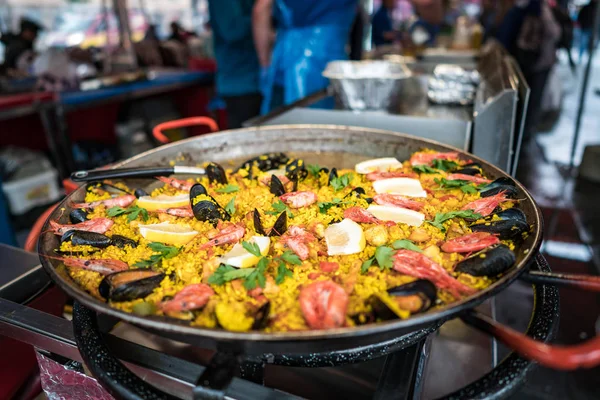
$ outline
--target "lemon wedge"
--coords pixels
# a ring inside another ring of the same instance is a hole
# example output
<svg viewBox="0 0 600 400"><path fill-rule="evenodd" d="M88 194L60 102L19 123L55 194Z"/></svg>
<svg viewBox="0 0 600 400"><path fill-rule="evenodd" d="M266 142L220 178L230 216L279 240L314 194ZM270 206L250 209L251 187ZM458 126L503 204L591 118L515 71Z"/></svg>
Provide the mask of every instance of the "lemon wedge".
<svg viewBox="0 0 600 400"><path fill-rule="evenodd" d="M173 208L186 206L190 204L189 194L183 194L181 195L172 196L166 195L159 195L155 197L147 196L141 196L137 201L137 206L145 209L149 211L153 211L161 209Z"/></svg>
<svg viewBox="0 0 600 400"><path fill-rule="evenodd" d="M400 177L398 178L394 178L379 180L373 182L373 187L376 193L390 193L413 197L419 197L423 198L427 196L427 194L423 189L419 180L405 177Z"/></svg>
<svg viewBox="0 0 600 400"><path fill-rule="evenodd" d="M373 159L362 162L355 165L355 171L360 174L367 174L371 172L378 171L388 171L393 168L396 169L402 167L402 163L395 158L379 158L377 159Z"/></svg>
<svg viewBox="0 0 600 400"><path fill-rule="evenodd" d="M237 243L232 248L232 249L221 258L221 262L225 264L240 268L246 268L251 267L257 264L259 260L259 258L245 249L241 243ZM247 242L251 243L255 243L258 247L262 256L266 256L268 254L270 246L270 238L263 236L254 236Z"/></svg>
<svg viewBox="0 0 600 400"><path fill-rule="evenodd" d="M329 225L325 231L324 234L327 245L328 255L348 255L361 252L365 247L366 242L364 232L359 224L349 219L345 219L338 223Z"/></svg>
<svg viewBox="0 0 600 400"><path fill-rule="evenodd" d="M199 233L187 225L171 224L167 222L148 225L139 225L139 228L141 236L150 241L176 245L184 245L194 238Z"/></svg>
<svg viewBox="0 0 600 400"><path fill-rule="evenodd" d="M403 223L412 226L418 227L423 223L425 216L419 212L394 206L370 205L366 210L377 218L383 221L392 221L398 223Z"/></svg>

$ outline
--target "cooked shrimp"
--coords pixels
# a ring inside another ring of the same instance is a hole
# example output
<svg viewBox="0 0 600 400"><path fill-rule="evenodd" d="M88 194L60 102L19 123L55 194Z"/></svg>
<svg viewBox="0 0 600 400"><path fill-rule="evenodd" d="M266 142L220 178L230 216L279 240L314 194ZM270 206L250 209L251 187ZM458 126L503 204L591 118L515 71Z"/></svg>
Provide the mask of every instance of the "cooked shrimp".
<svg viewBox="0 0 600 400"><path fill-rule="evenodd" d="M214 236L206 243L199 247L201 250L220 245L234 243L240 240L244 237L245 233L245 227L243 223L238 223L236 224L229 224L223 228L219 227L219 233Z"/></svg>
<svg viewBox="0 0 600 400"><path fill-rule="evenodd" d="M310 252L307 244L317 240L314 236L303 228L298 226L290 226L285 234L281 236L282 241L302 260L305 260L309 258Z"/></svg>
<svg viewBox="0 0 600 400"><path fill-rule="evenodd" d="M96 259L92 260L79 258L72 258L68 257L62 258L56 258L62 260L65 265L69 267L84 269L106 275L121 271L128 270L129 268L128 264L122 261L111 259Z"/></svg>
<svg viewBox="0 0 600 400"><path fill-rule="evenodd" d="M177 207L173 208L163 209L156 210L156 212L162 214L166 214L178 217L190 218L194 216L192 209L189 205L185 207Z"/></svg>
<svg viewBox="0 0 600 400"><path fill-rule="evenodd" d="M408 209L416 211L419 211L423 208L424 204L418 201L413 200L405 196L395 194L381 193L383 194L378 194L373 197L374 200L377 204Z"/></svg>
<svg viewBox="0 0 600 400"><path fill-rule="evenodd" d="M60 224L55 221L51 221L49 222L51 229L51 231L57 235L62 235L68 231L73 230L85 231L98 233L103 234L107 232L113 225L114 223L111 219L105 218L96 218L88 220L75 224Z"/></svg>
<svg viewBox="0 0 600 400"><path fill-rule="evenodd" d="M399 171L391 171L387 172L372 172L366 175L366 178L371 181L376 181L386 179L402 177L414 178L418 178L418 174L409 172L408 173Z"/></svg>
<svg viewBox="0 0 600 400"><path fill-rule="evenodd" d="M412 155L410 159L410 164L414 166L417 165L432 165L433 160L437 159L448 160L458 160L459 155L458 152L446 152L426 153L420 152Z"/></svg>
<svg viewBox="0 0 600 400"><path fill-rule="evenodd" d="M206 284L200 283L198 284L191 284L186 286L175 295L172 300L165 301L159 304L160 310L165 313L174 313L195 310L204 307L214 293L211 287Z"/></svg>
<svg viewBox="0 0 600 400"><path fill-rule="evenodd" d="M472 182L476 184L481 184L493 182L489 179L483 178L483 177L467 175L468 174L453 173L455 174L449 174L446 178L446 179L451 180L462 180Z"/></svg>
<svg viewBox="0 0 600 400"><path fill-rule="evenodd" d="M190 182L186 180L182 180L173 178L165 177L157 177L158 180L176 189L183 191L189 191L194 184L196 183L194 182Z"/></svg>
<svg viewBox="0 0 600 400"><path fill-rule="evenodd" d="M505 201L509 200L505 195L504 191L495 195L488 197L481 198L469 203L462 207L462 210L471 210L476 213L482 216L487 216L492 213L497 206L501 203Z"/></svg>
<svg viewBox="0 0 600 400"><path fill-rule="evenodd" d="M300 208L309 206L313 204L317 201L317 196L314 192L308 191L303 191L299 192L295 192L287 193L281 196L280 195L280 200L292 208Z"/></svg>
<svg viewBox="0 0 600 400"><path fill-rule="evenodd" d="M501 241L497 237L487 232L476 232L470 234L452 239L445 242L441 247L444 252L451 253L455 252L464 253L478 251L498 243Z"/></svg>
<svg viewBox="0 0 600 400"><path fill-rule="evenodd" d="M380 220L366 210L358 206L354 206L344 210L344 218L347 218L355 222L362 223L385 224L389 226L395 225L394 221L384 221Z"/></svg>
<svg viewBox="0 0 600 400"><path fill-rule="evenodd" d="M108 208L116 206L121 207L127 207L133 203L137 198L133 195L125 195L123 196L113 197L113 198L86 203L74 203L72 206L75 208L93 208L99 206L104 206Z"/></svg>
<svg viewBox="0 0 600 400"><path fill-rule="evenodd" d="M330 329L340 327L345 324L346 314L349 298L343 288L334 282L328 280L314 282L302 288L299 297L299 301L302 312L308 326L312 329Z"/></svg>

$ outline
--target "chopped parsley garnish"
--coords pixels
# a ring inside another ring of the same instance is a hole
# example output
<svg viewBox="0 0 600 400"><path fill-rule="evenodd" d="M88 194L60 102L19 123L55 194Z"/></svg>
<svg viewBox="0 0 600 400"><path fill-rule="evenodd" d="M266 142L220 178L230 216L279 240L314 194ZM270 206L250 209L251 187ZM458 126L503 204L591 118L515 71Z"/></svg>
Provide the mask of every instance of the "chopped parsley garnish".
<svg viewBox="0 0 600 400"><path fill-rule="evenodd" d="M224 209L231 215L232 215L236 212L235 203L236 196L234 196L227 204Z"/></svg>
<svg viewBox="0 0 600 400"><path fill-rule="evenodd" d="M397 250L400 249L405 249L415 251L420 253L423 251L411 241L407 239L400 239L402 240L397 240L392 243L392 247Z"/></svg>
<svg viewBox="0 0 600 400"><path fill-rule="evenodd" d="M446 213L437 213L433 221L425 221L441 230L443 232L445 232L445 228L443 225L444 222L457 217L473 219L477 219L481 218L481 215L470 210L461 210L457 211L453 211Z"/></svg>
<svg viewBox="0 0 600 400"><path fill-rule="evenodd" d="M372 265L375 261L380 268L381 269L391 269L393 266L393 257L395 253L395 250L387 246L378 246L375 252L375 255L364 262L361 267L361 273L365 273Z"/></svg>
<svg viewBox="0 0 600 400"><path fill-rule="evenodd" d="M284 262L279 260L277 274L275 281L276 284L279 285L284 281L286 277L293 277L293 274L291 270L287 268Z"/></svg>
<svg viewBox="0 0 600 400"><path fill-rule="evenodd" d="M286 250L283 254L275 259L278 263L277 275L275 281L277 285L281 284L285 279L287 277L292 277L293 273L285 264L300 265L303 263L298 256L290 250Z"/></svg>
<svg viewBox="0 0 600 400"><path fill-rule="evenodd" d="M444 178L435 178L434 180L440 187L440 189L459 189L465 193L473 194L477 192L477 190L474 185L470 182L463 180L448 180Z"/></svg>
<svg viewBox="0 0 600 400"><path fill-rule="evenodd" d="M258 286L264 288L266 284L265 270L268 265L269 261L266 257L262 257L259 261L256 268L253 268L253 270L244 280L244 287L248 290L254 289Z"/></svg>
<svg viewBox="0 0 600 400"><path fill-rule="evenodd" d="M239 191L239 186L234 184L227 184L227 185L221 188L215 190L215 192L222 193L231 193Z"/></svg>
<svg viewBox="0 0 600 400"><path fill-rule="evenodd" d="M458 167L458 163L454 161L441 159L433 159L432 164L433 168L438 169L444 171L449 171L454 169Z"/></svg>
<svg viewBox="0 0 600 400"><path fill-rule="evenodd" d="M264 213L271 215L278 215L284 211L288 212L287 213L288 218L292 218L294 217L291 211L287 205L280 200L276 201L278 202L272 204L273 211L267 211Z"/></svg>
<svg viewBox="0 0 600 400"><path fill-rule="evenodd" d="M426 165L416 165L412 167L413 171L417 172L430 174L435 173L439 173L439 171L433 168Z"/></svg>
<svg viewBox="0 0 600 400"><path fill-rule="evenodd" d="M307 164L307 169L310 173L310 174L318 178L321 168L318 164L309 164L308 166Z"/></svg>
<svg viewBox="0 0 600 400"><path fill-rule="evenodd" d="M154 265L164 259L169 259L174 257L178 254L181 249L180 247L168 246L158 242L152 242L147 246L152 250L161 254L154 254L147 260L143 260L138 262L133 265L136 267L149 267Z"/></svg>
<svg viewBox="0 0 600 400"><path fill-rule="evenodd" d="M300 259L296 254L289 250L286 250L280 257L281 259L287 263L295 265L300 265L303 263Z"/></svg>
<svg viewBox="0 0 600 400"><path fill-rule="evenodd" d="M317 204L319 208L319 212L323 214L326 214L330 208L344 204L348 203L346 202L345 202L338 198L333 198L331 202L318 202Z"/></svg>
<svg viewBox="0 0 600 400"><path fill-rule="evenodd" d="M351 173L346 173L341 176L331 179L331 182L330 182L333 187L335 192L337 192L343 189L349 185L353 178L353 174Z"/></svg>
<svg viewBox="0 0 600 400"><path fill-rule="evenodd" d="M128 215L127 219L129 223L130 222L136 219L141 214L143 221L147 221L148 217L148 213L146 209L137 206L133 206L128 208L124 208L117 206L107 209L107 216L112 217L123 215Z"/></svg>
<svg viewBox="0 0 600 400"><path fill-rule="evenodd" d="M256 268L236 268L232 266L228 265L220 265L216 271L208 278L208 284L222 285L225 283L236 279L245 278L251 274Z"/></svg>
<svg viewBox="0 0 600 400"><path fill-rule="evenodd" d="M257 257L262 257L262 255L259 247L256 243L252 242L241 241L242 245L245 250L253 255Z"/></svg>

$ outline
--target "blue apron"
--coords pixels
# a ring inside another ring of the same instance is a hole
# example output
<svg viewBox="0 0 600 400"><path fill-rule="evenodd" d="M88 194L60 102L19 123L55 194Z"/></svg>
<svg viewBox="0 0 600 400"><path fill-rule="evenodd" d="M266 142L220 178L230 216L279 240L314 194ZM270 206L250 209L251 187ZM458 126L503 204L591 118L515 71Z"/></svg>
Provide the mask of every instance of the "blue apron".
<svg viewBox="0 0 600 400"><path fill-rule="evenodd" d="M339 23L298 27L293 25L292 13L283 0L276 0L275 5L278 9L279 14L276 43L273 50L271 64L262 77L261 88L263 99L261 110L262 115L268 113L271 109L273 97L273 88L276 83L283 85L284 89L283 103L288 104L327 87L329 81L321 75L327 63L333 60L347 59L345 48L347 43L355 10L340 15Z"/></svg>

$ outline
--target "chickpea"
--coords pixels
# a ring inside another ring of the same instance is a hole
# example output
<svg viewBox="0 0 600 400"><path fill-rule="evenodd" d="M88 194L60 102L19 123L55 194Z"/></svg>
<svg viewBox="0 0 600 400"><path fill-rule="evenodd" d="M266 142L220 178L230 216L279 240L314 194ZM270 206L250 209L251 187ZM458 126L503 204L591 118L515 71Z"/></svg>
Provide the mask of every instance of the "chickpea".
<svg viewBox="0 0 600 400"><path fill-rule="evenodd" d="M386 244L389 240L389 235L387 230L384 225L377 225L370 228L365 231L365 236L366 240L370 245L375 246L381 246Z"/></svg>

